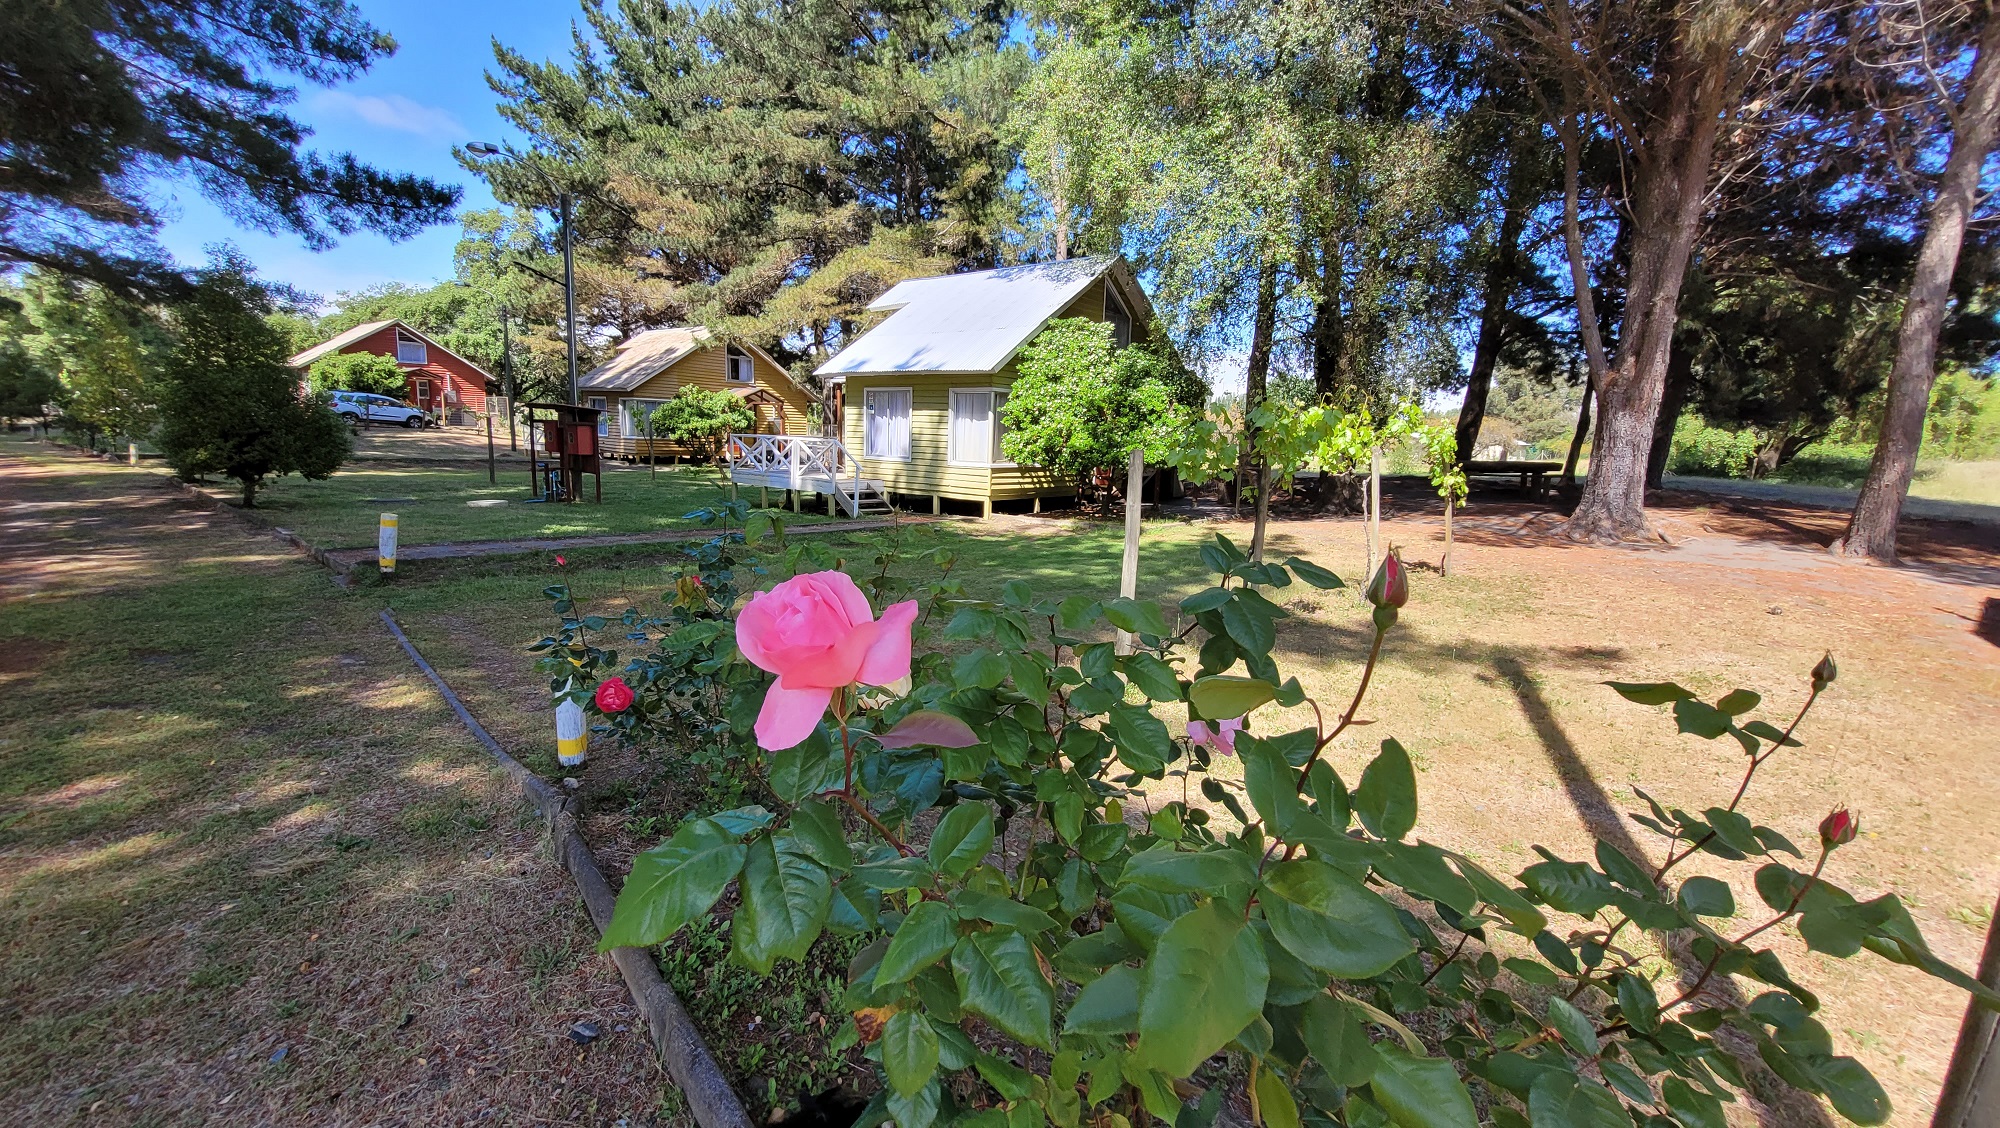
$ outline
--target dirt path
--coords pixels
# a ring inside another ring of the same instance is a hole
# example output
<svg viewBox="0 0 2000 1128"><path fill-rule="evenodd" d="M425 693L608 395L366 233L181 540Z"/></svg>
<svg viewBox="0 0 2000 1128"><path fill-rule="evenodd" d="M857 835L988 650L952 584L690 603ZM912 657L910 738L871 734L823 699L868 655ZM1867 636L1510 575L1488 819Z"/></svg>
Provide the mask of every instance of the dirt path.
<svg viewBox="0 0 2000 1128"><path fill-rule="evenodd" d="M0 450L0 1123L19 1124L644 1124L685 1122L566 879L541 845L538 824L376 623L372 603L328 591L323 573L225 516L193 508L138 472L11 446ZM595 1021L602 1035L585 1049L566 1034L574 1022Z"/></svg>
<svg viewBox="0 0 2000 1128"><path fill-rule="evenodd" d="M1845 488L1775 482L1693 477L1669 476L1664 480L1667 490L1690 491L1719 496L1771 501L1852 512L1859 491ZM1904 513L1912 517L1971 522L1991 526L2000 526L2000 506L1911 496L1905 500Z"/></svg>

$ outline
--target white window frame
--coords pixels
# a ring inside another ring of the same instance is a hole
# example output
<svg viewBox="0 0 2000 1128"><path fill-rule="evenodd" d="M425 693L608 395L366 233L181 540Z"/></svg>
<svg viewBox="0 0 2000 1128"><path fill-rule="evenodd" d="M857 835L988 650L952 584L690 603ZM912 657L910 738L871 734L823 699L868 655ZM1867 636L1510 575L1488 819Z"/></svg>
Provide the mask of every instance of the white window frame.
<svg viewBox="0 0 2000 1128"><path fill-rule="evenodd" d="M992 386L976 386L949 389L947 405L947 460L949 465L989 467L1012 467L1017 464L1006 459L1000 447L1001 433L1000 411L1002 407L1001 398L1011 394L1011 388ZM957 400L962 395L987 395L989 399L989 459L982 461L960 457L957 450L955 421Z"/></svg>
<svg viewBox="0 0 2000 1128"><path fill-rule="evenodd" d="M597 409L599 413L597 418L596 429L597 434L600 439L609 437L609 430L612 414L607 396L589 396L585 398L583 406Z"/></svg>
<svg viewBox="0 0 2000 1128"><path fill-rule="evenodd" d="M914 450L914 416L915 412L914 391L912 386L874 387L863 389L860 407L860 419L862 432L863 458L872 461L886 461L908 463L912 461ZM901 393L909 397L910 409L906 424L907 432L905 446L909 448L911 453L900 458L874 454L868 447L869 438L868 423L870 401L875 395L883 393Z"/></svg>
<svg viewBox="0 0 2000 1128"><path fill-rule="evenodd" d="M1114 347L1125 347L1131 344L1133 333L1133 316L1130 309L1118 294L1116 285L1108 274L1104 282L1104 319L1114 327ZM1118 322L1112 318L1111 312L1114 305L1123 318L1123 340L1119 340Z"/></svg>
<svg viewBox="0 0 2000 1128"><path fill-rule="evenodd" d="M641 397L628 397L620 400L616 414L619 433L627 439L637 440L647 437L644 425L633 425L632 411L635 405L646 404L645 412L648 416L664 404L666 400ZM656 440L661 437L656 433L654 437Z"/></svg>
<svg viewBox="0 0 2000 1128"><path fill-rule="evenodd" d="M395 332L396 359L398 363L422 366L428 364L428 341L405 330L399 329ZM405 346L413 346L417 351L417 359L411 359L405 355Z"/></svg>
<svg viewBox="0 0 2000 1128"><path fill-rule="evenodd" d="M727 345L725 349L725 378L726 382L751 386L756 386L754 356L747 350L735 345ZM739 378L737 374L739 360L741 364L741 369L745 375Z"/></svg>
<svg viewBox="0 0 2000 1128"><path fill-rule="evenodd" d="M413 380L411 391L416 404L420 409L429 410L431 378L427 376L416 376Z"/></svg>

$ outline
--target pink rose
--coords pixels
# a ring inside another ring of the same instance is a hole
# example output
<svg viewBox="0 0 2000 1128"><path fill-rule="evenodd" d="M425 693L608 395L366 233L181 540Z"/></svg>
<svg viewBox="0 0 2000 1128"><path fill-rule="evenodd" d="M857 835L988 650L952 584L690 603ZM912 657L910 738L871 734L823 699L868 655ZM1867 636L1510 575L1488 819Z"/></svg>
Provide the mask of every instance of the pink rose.
<svg viewBox="0 0 2000 1128"><path fill-rule="evenodd" d="M616 714L632 706L635 696L630 687L619 677L613 677L599 684L594 695L595 701L600 710L608 714Z"/></svg>
<svg viewBox="0 0 2000 1128"><path fill-rule="evenodd" d="M877 621L864 594L845 572L827 571L797 576L753 597L737 616L737 647L751 663L778 676L762 705L754 728L759 746L769 751L790 748L805 739L825 713L835 690L854 684L886 686L911 676L911 628L919 609L915 600L890 606Z"/></svg>
<svg viewBox="0 0 2000 1128"><path fill-rule="evenodd" d="M1233 755L1235 734L1243 729L1244 718L1239 717L1216 722L1212 725L1206 722L1196 720L1188 722L1188 738L1195 747L1206 746L1224 755Z"/></svg>

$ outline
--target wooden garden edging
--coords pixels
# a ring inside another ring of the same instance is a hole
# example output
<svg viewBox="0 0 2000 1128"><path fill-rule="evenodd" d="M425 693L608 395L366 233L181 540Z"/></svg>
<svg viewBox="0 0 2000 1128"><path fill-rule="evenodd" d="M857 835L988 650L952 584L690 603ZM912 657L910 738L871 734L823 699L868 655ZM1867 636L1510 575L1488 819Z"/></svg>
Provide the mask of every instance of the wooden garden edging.
<svg viewBox="0 0 2000 1128"><path fill-rule="evenodd" d="M649 951L622 946L609 952L649 1029L655 1049L673 1080L679 1085L697 1122L704 1128L751 1128L752 1122L672 989L665 983ZM572 875L595 926L601 934L611 920L615 896L577 829L571 800L507 753L473 716L403 632L389 609L380 614L388 629L461 720L511 778L546 821L564 868Z"/></svg>

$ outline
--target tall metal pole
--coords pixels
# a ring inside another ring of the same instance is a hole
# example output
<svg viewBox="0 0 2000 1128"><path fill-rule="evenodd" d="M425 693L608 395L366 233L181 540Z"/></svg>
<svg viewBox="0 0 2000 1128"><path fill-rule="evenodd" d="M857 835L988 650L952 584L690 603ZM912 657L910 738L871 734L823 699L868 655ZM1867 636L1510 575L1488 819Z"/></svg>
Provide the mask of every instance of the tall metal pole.
<svg viewBox="0 0 2000 1128"><path fill-rule="evenodd" d="M563 252L567 351L568 401L571 406L578 405L578 365L571 216L571 197L568 192L559 193L561 235Z"/></svg>

